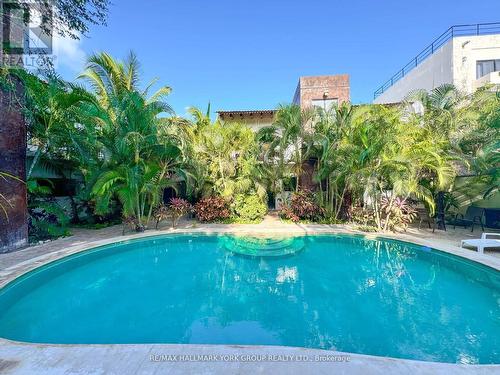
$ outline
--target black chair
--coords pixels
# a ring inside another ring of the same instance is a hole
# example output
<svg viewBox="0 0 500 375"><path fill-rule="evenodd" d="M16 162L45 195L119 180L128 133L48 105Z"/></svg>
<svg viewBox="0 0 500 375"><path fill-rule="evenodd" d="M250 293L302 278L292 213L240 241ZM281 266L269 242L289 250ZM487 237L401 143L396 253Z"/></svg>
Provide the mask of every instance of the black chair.
<svg viewBox="0 0 500 375"><path fill-rule="evenodd" d="M466 228L471 225L471 232L473 232L475 223L476 224L480 225L483 232L484 230L483 218L484 214L484 208L473 206L469 206L466 211L465 215L461 214L456 214L452 221L452 225L453 223L455 229L457 225Z"/></svg>
<svg viewBox="0 0 500 375"><path fill-rule="evenodd" d="M426 208L417 208L416 210L418 215L419 223L418 229L420 229L423 222L426 222L430 230L432 228L433 233L434 233L436 226L436 221L434 217L430 216Z"/></svg>

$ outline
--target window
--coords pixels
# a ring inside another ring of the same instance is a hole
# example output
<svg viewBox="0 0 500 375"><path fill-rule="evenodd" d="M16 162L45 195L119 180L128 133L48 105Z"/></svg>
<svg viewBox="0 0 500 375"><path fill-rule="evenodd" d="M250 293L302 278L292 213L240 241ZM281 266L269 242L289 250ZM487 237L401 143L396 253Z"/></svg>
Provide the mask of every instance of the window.
<svg viewBox="0 0 500 375"><path fill-rule="evenodd" d="M492 72L500 71L500 59L496 59L494 60L487 60L477 61L476 64L476 79L478 79Z"/></svg>
<svg viewBox="0 0 500 375"><path fill-rule="evenodd" d="M328 110L332 108L333 106L337 106L338 104L338 99L336 98L332 98L334 99L313 99L312 102L312 106L313 106L325 109L323 110Z"/></svg>

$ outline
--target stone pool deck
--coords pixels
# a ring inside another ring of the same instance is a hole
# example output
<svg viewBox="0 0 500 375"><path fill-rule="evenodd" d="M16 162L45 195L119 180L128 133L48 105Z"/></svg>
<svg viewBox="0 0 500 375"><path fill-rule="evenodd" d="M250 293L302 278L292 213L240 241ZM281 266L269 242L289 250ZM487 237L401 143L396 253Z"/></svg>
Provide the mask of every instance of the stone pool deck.
<svg viewBox="0 0 500 375"><path fill-rule="evenodd" d="M157 344L153 345L58 345L21 343L0 339L0 374L170 374L191 373L218 374L241 373L302 373L321 374L325 373L385 374L400 374L406 372L414 374L500 374L500 365L486 365L474 366L424 362L302 348L262 346L194 345ZM167 227L138 234L129 232L122 236L122 226L116 226L98 230L74 229L72 236L10 253L0 255L0 287L22 274L53 260L97 246L130 239L164 234L188 232L199 233L228 233L269 236L332 233L357 234L372 238L381 236L415 243L445 251L489 266L500 271L500 251L496 250L480 254L473 250L458 248L461 239L480 237L481 231L476 229L473 234L469 230L448 228L448 232L411 228L405 233L392 234L384 233L363 233L348 225L295 224L282 223L274 217L267 217L262 224L201 224L188 221L181 222L178 228L174 230ZM209 361L192 361L196 355L206 355Z"/></svg>

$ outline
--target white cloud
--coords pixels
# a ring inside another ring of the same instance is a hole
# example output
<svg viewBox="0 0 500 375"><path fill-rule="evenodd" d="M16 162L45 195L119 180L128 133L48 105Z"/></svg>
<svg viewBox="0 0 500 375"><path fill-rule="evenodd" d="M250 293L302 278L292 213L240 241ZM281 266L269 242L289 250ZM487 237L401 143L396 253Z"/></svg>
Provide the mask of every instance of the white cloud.
<svg viewBox="0 0 500 375"><path fill-rule="evenodd" d="M53 54L55 57L55 67L57 71L64 70L72 74L78 74L83 71L87 56L81 45L81 40L68 37L63 37L57 34L53 38Z"/></svg>

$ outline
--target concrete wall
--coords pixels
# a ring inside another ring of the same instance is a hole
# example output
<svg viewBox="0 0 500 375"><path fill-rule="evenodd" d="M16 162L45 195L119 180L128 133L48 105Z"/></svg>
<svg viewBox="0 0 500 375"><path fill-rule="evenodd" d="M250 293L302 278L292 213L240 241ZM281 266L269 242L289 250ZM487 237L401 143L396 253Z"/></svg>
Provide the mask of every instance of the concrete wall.
<svg viewBox="0 0 500 375"><path fill-rule="evenodd" d="M374 104L380 104L400 102L406 97L409 92L419 89L431 90L434 88L446 83L453 83L453 40L450 40L437 51L408 73L381 95L374 100Z"/></svg>
<svg viewBox="0 0 500 375"><path fill-rule="evenodd" d="M500 59L500 34L492 35L468 36L453 38L453 74L454 78L453 83L458 87L468 93L472 93L476 86L476 61L482 60Z"/></svg>
<svg viewBox="0 0 500 375"><path fill-rule="evenodd" d="M424 89L429 91L445 83L451 83L467 93L471 93L482 83L490 83L486 78L480 82L476 82L476 61L481 60L500 59L500 34L492 35L468 36L456 37L449 41L433 54L428 57L420 64L374 100L374 104L392 103L401 101L410 92L417 89ZM492 83L496 83L496 77L493 77Z"/></svg>

